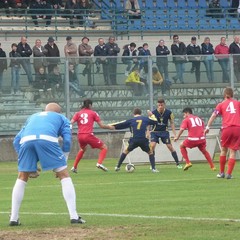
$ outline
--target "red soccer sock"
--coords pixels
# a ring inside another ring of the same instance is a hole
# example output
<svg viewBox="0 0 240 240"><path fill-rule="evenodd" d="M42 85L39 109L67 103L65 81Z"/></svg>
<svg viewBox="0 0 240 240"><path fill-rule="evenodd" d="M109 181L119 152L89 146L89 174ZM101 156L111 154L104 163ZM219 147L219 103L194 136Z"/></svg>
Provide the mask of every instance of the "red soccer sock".
<svg viewBox="0 0 240 240"><path fill-rule="evenodd" d="M228 163L227 175L228 174L230 174L231 175L234 168L236 162L235 159L231 158L229 158Z"/></svg>
<svg viewBox="0 0 240 240"><path fill-rule="evenodd" d="M203 153L211 168L214 168L214 164L213 163L210 155L208 151L207 151L203 152Z"/></svg>
<svg viewBox="0 0 240 240"><path fill-rule="evenodd" d="M83 156L84 152L83 150L79 150L79 151L76 156L74 163L74 167L76 170L79 163Z"/></svg>
<svg viewBox="0 0 240 240"><path fill-rule="evenodd" d="M189 158L188 157L187 151L185 147L180 147L181 153L187 164L191 163L190 162Z"/></svg>
<svg viewBox="0 0 240 240"><path fill-rule="evenodd" d="M224 173L225 171L226 157L227 156L220 156L219 162L220 166L220 173Z"/></svg>
<svg viewBox="0 0 240 240"><path fill-rule="evenodd" d="M106 156L108 149L107 148L103 148L100 152L99 154L98 163L101 164L102 164L102 163Z"/></svg>

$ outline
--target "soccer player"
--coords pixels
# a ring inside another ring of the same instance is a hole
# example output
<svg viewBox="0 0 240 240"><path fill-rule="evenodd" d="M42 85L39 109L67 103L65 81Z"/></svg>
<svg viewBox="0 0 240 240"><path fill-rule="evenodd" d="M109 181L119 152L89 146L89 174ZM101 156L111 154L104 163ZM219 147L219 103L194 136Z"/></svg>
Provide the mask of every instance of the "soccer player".
<svg viewBox="0 0 240 240"><path fill-rule="evenodd" d="M108 169L102 164L106 156L108 150L106 144L101 140L95 136L94 137L93 130L93 126L95 121L100 127L104 129L108 129L108 126L103 124L99 116L96 112L92 110L92 104L93 104L92 100L88 99L87 99L83 101L83 105L80 111L75 113L71 121L72 124L76 122L77 122L78 126L78 139L80 147L80 149L75 159L74 164L74 165L71 170L72 172L77 173L77 167L84 154L86 150L87 145L89 145L93 148L96 148L100 150L98 161L96 165L96 167L103 170L104 171L108 171Z"/></svg>
<svg viewBox="0 0 240 240"><path fill-rule="evenodd" d="M121 165L129 152L133 151L135 148L139 147L145 152L149 154L149 158L151 165L153 174L154 173L160 172L155 168L155 160L153 152L150 147L149 144L149 140L146 136L147 128L150 125L155 125L157 122L157 120L153 118L151 120L149 117L141 116L142 112L139 108L135 108L133 111L134 118L118 123L116 123L109 125L109 129L113 130L116 129L121 129L130 128L131 134L132 132L132 136L129 140L129 145L121 155L117 165L114 170L119 172Z"/></svg>
<svg viewBox="0 0 240 240"><path fill-rule="evenodd" d="M174 116L172 112L168 109L166 108L164 99L160 98L159 100L158 98L157 108L151 112L149 112L149 116L154 115L155 115L156 118L158 122L155 126L151 132L151 146L154 152L157 143L159 143L159 139L161 139L162 143L165 144L171 153L174 160L176 164L177 168L182 169L182 167L179 163L179 161L176 150L173 147L170 139L170 135L168 129L168 124L170 121L170 125L175 138L176 137L176 133L174 121Z"/></svg>
<svg viewBox="0 0 240 240"><path fill-rule="evenodd" d="M177 135L174 139L174 141L177 141L185 129L189 130L188 131L188 137L180 144L180 148L182 155L186 162L186 164L183 170L188 170L191 166L192 168L192 163L190 162L186 148L193 148L198 147L198 149L202 152L209 164L211 169L214 171L216 170L212 161L211 157L209 153L206 149L206 142L204 130L204 123L201 118L200 118L192 113L192 109L188 107L183 109L183 115L184 119L181 124L180 129Z"/></svg>
<svg viewBox="0 0 240 240"><path fill-rule="evenodd" d="M232 178L232 172L234 168L236 159L236 152L240 147L240 102L234 99L233 98L233 89L229 87L226 87L223 92L224 98L222 102L217 105L209 120L205 129L205 133L208 133L211 125L217 116L220 115L222 116L222 125L221 130L222 128L221 139L221 147L222 147L219 160L220 166L220 173L216 176L219 178L224 178L225 174L226 156L229 148L230 155L229 153L228 166L226 176L227 180Z"/></svg>
<svg viewBox="0 0 240 240"><path fill-rule="evenodd" d="M76 211L76 196L74 186L67 170L67 157L70 150L71 142L71 135L70 122L66 117L61 114L61 107L55 103L50 103L45 107L45 111L34 114L30 116L25 125L16 136L13 143L15 149L18 154L18 176L12 192L12 201L10 221L10 226L20 226L19 217L19 211L24 195L25 188L29 177L29 173L37 171L37 163L39 160L43 170L53 170L61 182L63 196L66 202L72 224L81 224L86 222L80 217L79 217ZM58 138L60 135L63 139L62 149L58 142Z"/></svg>

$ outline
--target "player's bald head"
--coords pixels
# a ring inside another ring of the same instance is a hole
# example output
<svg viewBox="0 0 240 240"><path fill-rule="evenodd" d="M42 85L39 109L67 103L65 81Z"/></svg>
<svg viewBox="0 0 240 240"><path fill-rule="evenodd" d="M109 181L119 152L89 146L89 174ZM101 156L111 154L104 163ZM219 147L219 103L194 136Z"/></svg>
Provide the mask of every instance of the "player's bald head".
<svg viewBox="0 0 240 240"><path fill-rule="evenodd" d="M61 108L60 105L59 105L56 103L50 103L46 105L45 110L46 111L50 111L60 113L61 112Z"/></svg>

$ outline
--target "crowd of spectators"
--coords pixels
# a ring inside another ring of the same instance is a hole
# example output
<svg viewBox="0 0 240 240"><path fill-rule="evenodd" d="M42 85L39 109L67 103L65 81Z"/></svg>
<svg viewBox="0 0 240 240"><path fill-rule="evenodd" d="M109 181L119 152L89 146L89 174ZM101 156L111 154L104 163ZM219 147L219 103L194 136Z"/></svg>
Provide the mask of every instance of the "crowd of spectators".
<svg viewBox="0 0 240 240"><path fill-rule="evenodd" d="M222 72L222 82L227 83L230 81L229 60L229 54L233 54L233 62L234 72L237 82L240 82L240 37L235 36L233 41L228 47L225 37L221 37L220 43L215 46L211 43L210 38L206 36L202 43L198 45L196 36L190 37L189 44L185 44L178 35L174 35L172 44L168 47L163 39L159 40L155 53L156 58L152 58L153 64L149 65L149 59L152 55L149 49L149 44L145 43L138 48L136 43L132 42L124 46L122 54L114 36L110 36L106 44L103 38L98 38L98 44L94 47L89 44L90 40L87 36L83 37L79 46L75 43L71 36L66 36L66 43L64 47L64 55L68 60L70 89L83 97L84 93L80 88L79 81L86 76L88 86L94 86L93 78L94 70L96 70L95 75L102 74L103 76L105 85L109 85L113 86L118 84L117 77L120 74L125 77L125 84L131 86L135 95L141 95L149 93L149 82L153 84L154 89L160 89L163 96L171 86L172 82L177 83L184 84L185 65L190 63L191 69L189 72L195 75L195 81L198 83L205 81L200 70L202 64L205 68L207 80L211 83L215 81L213 66L217 61ZM60 50L53 37L50 36L47 40L47 44L43 45L41 39L36 39L34 47L31 47L28 43L26 37L21 37L20 42L12 44L12 50L9 54L10 62L8 66L5 59L7 55L0 46L1 63L0 72L0 87L2 87L3 74L7 67L11 67L12 83L12 94L17 93L19 89L20 70L25 73L28 80L29 85L39 89L39 96L43 92L50 96L54 96L63 86L63 78L60 72ZM168 67L170 58L175 66L175 76L170 77ZM119 69L119 59L126 68L122 73ZM152 75L152 82L147 78ZM151 74L148 73L152 65ZM30 56L34 56L32 61ZM171 54L172 58L167 57Z"/></svg>

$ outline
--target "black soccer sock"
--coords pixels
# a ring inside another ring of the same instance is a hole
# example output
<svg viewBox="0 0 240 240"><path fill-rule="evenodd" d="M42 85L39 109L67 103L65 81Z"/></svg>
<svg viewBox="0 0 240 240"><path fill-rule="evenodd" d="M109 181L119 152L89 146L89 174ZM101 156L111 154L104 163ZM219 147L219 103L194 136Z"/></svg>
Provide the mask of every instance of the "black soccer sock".
<svg viewBox="0 0 240 240"><path fill-rule="evenodd" d="M174 158L175 161L178 166L179 164L179 160L177 154L177 152L175 151L171 153L173 158Z"/></svg>
<svg viewBox="0 0 240 240"><path fill-rule="evenodd" d="M127 155L128 154L122 153L118 162L117 167L120 168Z"/></svg>
<svg viewBox="0 0 240 240"><path fill-rule="evenodd" d="M149 158L151 165L152 169L155 169L155 159L154 154L151 154L150 153Z"/></svg>

